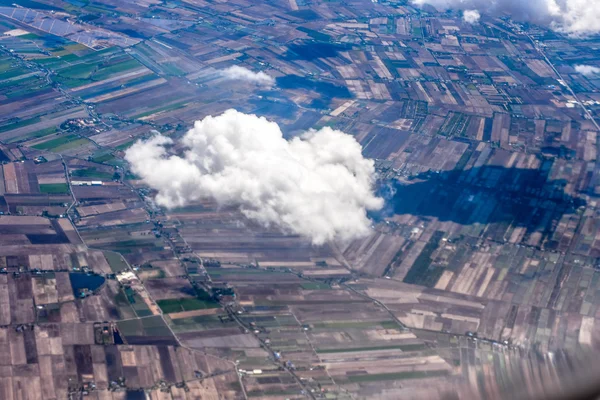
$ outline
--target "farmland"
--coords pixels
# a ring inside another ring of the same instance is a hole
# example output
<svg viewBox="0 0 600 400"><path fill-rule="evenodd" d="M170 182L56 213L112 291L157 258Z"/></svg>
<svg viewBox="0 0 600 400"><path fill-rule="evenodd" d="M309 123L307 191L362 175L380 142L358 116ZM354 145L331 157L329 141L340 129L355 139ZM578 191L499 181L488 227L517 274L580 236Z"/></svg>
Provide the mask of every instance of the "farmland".
<svg viewBox="0 0 600 400"><path fill-rule="evenodd" d="M229 399L514 398L514 388L523 388L530 395L563 393L563 383L589 372L600 343L600 275L599 150L600 74L582 72L581 66L598 67L598 35L580 39L534 23L523 24L505 15L482 14L476 23L465 22L462 11L421 8L411 2L365 1L116 2L112 0L18 0L0 6L0 346L6 355L0 378L1 399L62 399L82 397L119 400L147 396L154 400ZM376 171L375 191L386 200L383 209L370 211L366 236L352 240L330 240L318 246L302 236L259 223L235 205L200 196L170 209L127 162L126 152L139 140L161 134L174 140L165 153L173 157L187 151L181 139L197 120L233 109L275 121L288 141L311 129L332 128L352 135ZM238 66L274 84L227 76L227 69Z"/></svg>
<svg viewBox="0 0 600 400"><path fill-rule="evenodd" d="M54 184L40 184L40 192L43 193L68 193L69 191L68 185L64 183L58 183Z"/></svg>

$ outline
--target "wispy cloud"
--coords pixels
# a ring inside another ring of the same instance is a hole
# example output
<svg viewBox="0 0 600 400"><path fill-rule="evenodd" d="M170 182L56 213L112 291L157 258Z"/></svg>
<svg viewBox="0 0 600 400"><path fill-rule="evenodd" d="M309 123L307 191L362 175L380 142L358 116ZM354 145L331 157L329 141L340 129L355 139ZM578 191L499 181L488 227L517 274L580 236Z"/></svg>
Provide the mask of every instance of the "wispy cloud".
<svg viewBox="0 0 600 400"><path fill-rule="evenodd" d="M586 76L590 76L600 74L600 67L593 66L589 65L575 65L574 67L576 71L577 72Z"/></svg>

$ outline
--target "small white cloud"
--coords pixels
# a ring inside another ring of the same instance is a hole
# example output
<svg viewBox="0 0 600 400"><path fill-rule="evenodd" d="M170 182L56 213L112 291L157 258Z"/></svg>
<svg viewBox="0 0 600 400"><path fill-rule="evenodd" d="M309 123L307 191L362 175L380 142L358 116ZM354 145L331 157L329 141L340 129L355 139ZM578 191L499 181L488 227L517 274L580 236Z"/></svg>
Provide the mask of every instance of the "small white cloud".
<svg viewBox="0 0 600 400"><path fill-rule="evenodd" d="M463 20L469 24L473 24L477 23L480 19L481 16L478 10L465 10L463 13Z"/></svg>
<svg viewBox="0 0 600 400"><path fill-rule="evenodd" d="M585 76L590 76L600 74L600 67L593 66L589 65L575 65L575 67L574 67L576 71L577 72Z"/></svg>
<svg viewBox="0 0 600 400"><path fill-rule="evenodd" d="M319 130L311 130L290 140L285 139L278 124L261 117L241 113L234 109L215 117L209 116L194 124L180 142L186 150L182 155L169 154L168 146L173 143L172 139L158 135L146 141L138 141L127 150L125 158L130 164L133 172L140 176L149 186L157 190L156 203L168 207L182 206L208 197L222 205L237 206L245 216L267 227L272 226L285 232L302 235L317 245L333 240L350 240L368 235L372 224L367 215L367 210L380 210L383 206L383 200L374 194L375 170L373 161L363 157L361 145L350 135L327 127Z"/></svg>
<svg viewBox="0 0 600 400"><path fill-rule="evenodd" d="M275 83L275 79L269 75L262 71L254 72L244 67L239 66L235 65L223 70L219 71L220 76L228 80L241 80L265 86L273 86Z"/></svg>

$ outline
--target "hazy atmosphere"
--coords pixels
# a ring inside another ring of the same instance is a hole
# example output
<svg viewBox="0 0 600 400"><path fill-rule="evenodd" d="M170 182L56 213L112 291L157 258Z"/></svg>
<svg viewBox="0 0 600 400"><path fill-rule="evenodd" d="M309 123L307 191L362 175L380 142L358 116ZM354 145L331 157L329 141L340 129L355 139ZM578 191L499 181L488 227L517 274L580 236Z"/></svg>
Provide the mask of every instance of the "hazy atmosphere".
<svg viewBox="0 0 600 400"><path fill-rule="evenodd" d="M600 398L600 78L600 0L0 0L0 400L505 400Z"/></svg>

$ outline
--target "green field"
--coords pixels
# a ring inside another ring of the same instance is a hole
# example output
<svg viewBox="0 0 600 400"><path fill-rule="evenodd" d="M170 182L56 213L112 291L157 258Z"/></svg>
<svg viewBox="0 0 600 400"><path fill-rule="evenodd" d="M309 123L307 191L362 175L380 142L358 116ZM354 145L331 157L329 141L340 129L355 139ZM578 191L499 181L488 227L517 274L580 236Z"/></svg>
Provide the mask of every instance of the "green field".
<svg viewBox="0 0 600 400"><path fill-rule="evenodd" d="M398 349L404 351L414 351L425 350L427 347L423 344L404 344L406 345L383 346L366 347L352 348L330 349L316 349L317 353L321 353L325 354L332 353L359 352L364 352L386 350L394 350Z"/></svg>
<svg viewBox="0 0 600 400"><path fill-rule="evenodd" d="M70 141L59 146L51 148L50 150L54 152L59 152L73 149L82 146L86 145L90 143L87 139L80 138L72 141Z"/></svg>
<svg viewBox="0 0 600 400"><path fill-rule="evenodd" d="M142 326L144 330L145 335L156 336L171 336L172 334L162 318L160 316L151 317L142 319Z"/></svg>
<svg viewBox="0 0 600 400"><path fill-rule="evenodd" d="M151 317L117 322L117 325L121 334L125 336L172 336L171 332L160 316Z"/></svg>
<svg viewBox="0 0 600 400"><path fill-rule="evenodd" d="M172 210L167 210L167 212L178 213L178 214L183 213L193 213L202 212L206 210L204 206L198 205L189 205L191 206L181 207L177 207L170 209ZM219 269L217 268L212 268L215 269Z"/></svg>
<svg viewBox="0 0 600 400"><path fill-rule="evenodd" d="M315 328L328 329L349 329L353 328L358 329L371 329L379 327L382 327L386 329L398 329L399 325L393 321L375 321L371 322L367 321L332 321L330 322L325 322L315 323L314 326Z"/></svg>
<svg viewBox="0 0 600 400"><path fill-rule="evenodd" d="M125 254L130 254L134 250L142 250L154 251L156 250L161 251L164 247L163 242L155 237L154 235L149 235L146 237L137 237L134 239L117 239L115 236L115 240L110 243L106 243L101 246L107 247L114 251L118 253Z"/></svg>
<svg viewBox="0 0 600 400"><path fill-rule="evenodd" d="M0 127L0 132L5 132L19 128L30 125L36 123L40 121L40 117L33 117L33 118L22 120L8 124L1 126Z"/></svg>
<svg viewBox="0 0 600 400"><path fill-rule="evenodd" d="M0 83L0 89L5 89L8 93L12 94L24 88L28 88L32 86L40 86L45 87L48 83L43 79L38 76L26 76L20 79L16 79L6 80Z"/></svg>
<svg viewBox="0 0 600 400"><path fill-rule="evenodd" d="M126 319L135 318L136 315L128 300L126 295L122 289L121 289L114 299L119 315L119 319Z"/></svg>
<svg viewBox="0 0 600 400"><path fill-rule="evenodd" d="M54 56L65 56L72 53L77 52L84 52L89 49L85 46L81 44L77 43L71 43L73 44L68 44L64 46L53 49L52 54Z"/></svg>
<svg viewBox="0 0 600 400"><path fill-rule="evenodd" d="M74 135L66 135L37 144L31 147L40 150L47 150L59 147L78 139L78 136Z"/></svg>
<svg viewBox="0 0 600 400"><path fill-rule="evenodd" d="M18 136L7 140L6 143L11 143L28 140L40 138L46 136L57 133L57 131L56 127L52 127L48 128L26 134L22 136Z"/></svg>
<svg viewBox="0 0 600 400"><path fill-rule="evenodd" d="M130 287L126 287L124 291L128 301L138 317L146 317L152 315L152 313L145 302L141 296L132 289Z"/></svg>
<svg viewBox="0 0 600 400"><path fill-rule="evenodd" d="M382 381L387 380L395 380L418 379L441 376L445 376L449 373L446 371L408 371L404 372L389 373L377 374L368 374L348 376L348 380L355 383L368 382Z"/></svg>
<svg viewBox="0 0 600 400"><path fill-rule="evenodd" d="M411 284L433 287L443 272L443 268L439 267L435 267L431 268L430 266L433 261L431 257L438 247L440 241L443 237L444 233L440 231L436 231L432 236L419 255L404 278L403 282Z"/></svg>
<svg viewBox="0 0 600 400"><path fill-rule="evenodd" d="M52 323L50 322L57 319L55 318L60 318L60 304L48 304L42 309L36 309L36 320L42 323Z"/></svg>
<svg viewBox="0 0 600 400"><path fill-rule="evenodd" d="M142 178L128 171L125 175L124 178L124 180L139 180ZM113 161L119 161L119 159L112 160L109 164L113 165Z"/></svg>
<svg viewBox="0 0 600 400"><path fill-rule="evenodd" d="M115 147L116 150L120 150L123 151L127 149L132 146L135 142L135 140L133 140L122 144Z"/></svg>
<svg viewBox="0 0 600 400"><path fill-rule="evenodd" d="M166 74L176 76L181 76L185 74L185 71L183 71L176 66L176 64L172 63L164 63L163 65L162 63L163 70Z"/></svg>
<svg viewBox="0 0 600 400"><path fill-rule="evenodd" d="M111 180L114 174L102 171L99 171L95 168L89 168L85 169L78 169L71 172L71 177L78 177L93 178L101 180Z"/></svg>
<svg viewBox="0 0 600 400"><path fill-rule="evenodd" d="M301 286L304 290L326 290L331 289L330 285L324 283L318 282L305 282L307 283L302 283Z"/></svg>
<svg viewBox="0 0 600 400"><path fill-rule="evenodd" d="M106 154L101 154L92 157L91 161L98 163L102 163L113 160L116 158L110 153L104 153Z"/></svg>
<svg viewBox="0 0 600 400"><path fill-rule="evenodd" d="M158 305L164 313L171 313L201 309L216 308L220 307L219 303L212 301L205 301L195 298L181 298L177 299L170 299L158 300L157 303Z"/></svg>
<svg viewBox="0 0 600 400"><path fill-rule="evenodd" d="M77 79L60 76L60 75L53 78L54 82L58 83L67 88L72 89L70 88L75 88L86 84L90 82L89 81L82 79Z"/></svg>
<svg viewBox="0 0 600 400"><path fill-rule="evenodd" d="M173 110L185 107L191 101L187 100L183 100L185 101L181 101L167 105L151 110L135 115L130 118L135 119L137 119L149 116L160 112L169 111L173 111Z"/></svg>
<svg viewBox="0 0 600 400"><path fill-rule="evenodd" d="M208 316L201 316L185 318L180 318L171 320L170 324L173 330L177 332L181 332L198 331L214 329L227 328L237 326L235 322L231 321L225 322L221 322L218 315L212 315Z"/></svg>
<svg viewBox="0 0 600 400"><path fill-rule="evenodd" d="M240 268L232 269L228 268L210 267L205 268L211 277L218 277L230 275L238 276L241 275L262 275L270 277L275 277L279 276L283 278L284 277L289 277L289 274L284 272L274 271L270 271L259 269L245 269Z"/></svg>
<svg viewBox="0 0 600 400"><path fill-rule="evenodd" d="M305 33L312 38L319 41L322 41L327 42L332 40L331 36L315 30L301 26L296 29Z"/></svg>
<svg viewBox="0 0 600 400"><path fill-rule="evenodd" d="M113 75L129 70L142 67L142 65L136 60L130 57L130 59L99 69L90 77L96 81L100 81L108 78Z"/></svg>
<svg viewBox="0 0 600 400"><path fill-rule="evenodd" d="M127 264L123 259L121 255L117 253L109 251L104 251L103 253L105 257L108 262L110 267L113 272L119 272L124 270L128 268Z"/></svg>
<svg viewBox="0 0 600 400"><path fill-rule="evenodd" d="M43 193L55 194L58 193L69 193L69 189L68 184L64 183L58 183L54 184L39 184L40 192Z"/></svg>
<svg viewBox="0 0 600 400"><path fill-rule="evenodd" d="M265 398L271 396L284 397L288 398L297 395L297 390L272 390L264 391L258 390L254 390L247 393L248 398L252 398L256 397Z"/></svg>
<svg viewBox="0 0 600 400"><path fill-rule="evenodd" d="M97 66L95 63L82 63L76 64L62 69L58 71L58 74L66 78L73 79L85 79L89 78L92 73L96 70Z"/></svg>
<svg viewBox="0 0 600 400"><path fill-rule="evenodd" d="M23 70L20 68L16 68L14 69L10 69L0 73L0 81L2 81L6 79L13 78L18 76L23 75Z"/></svg>
<svg viewBox="0 0 600 400"><path fill-rule="evenodd" d="M12 59L8 58L3 58L0 62L0 73L8 70L11 69L12 63L13 63Z"/></svg>
<svg viewBox="0 0 600 400"><path fill-rule="evenodd" d="M34 33L28 33L20 36L18 37L21 39L30 40L39 39L42 37Z"/></svg>

